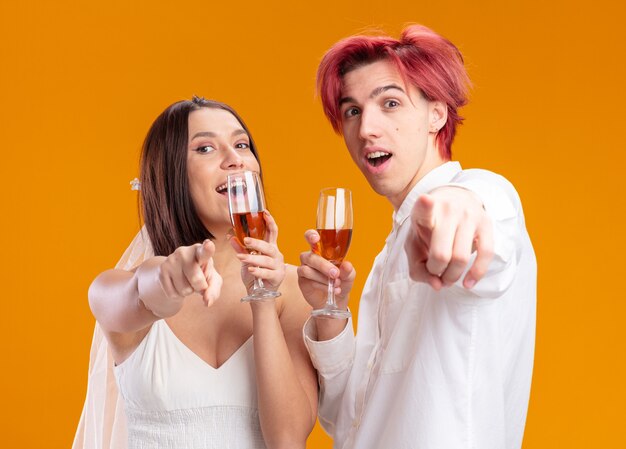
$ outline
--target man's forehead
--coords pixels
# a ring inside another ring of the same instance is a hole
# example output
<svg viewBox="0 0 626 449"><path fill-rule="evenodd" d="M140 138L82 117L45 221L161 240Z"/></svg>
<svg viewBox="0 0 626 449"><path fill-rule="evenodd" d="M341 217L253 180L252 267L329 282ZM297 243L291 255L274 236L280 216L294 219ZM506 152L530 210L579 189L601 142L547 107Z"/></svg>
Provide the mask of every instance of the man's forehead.
<svg viewBox="0 0 626 449"><path fill-rule="evenodd" d="M373 89L387 85L395 85L399 86L406 91L406 85L405 81L397 67L392 63L386 60L382 60L359 66L343 75L341 79L341 91L342 95L348 91L359 88Z"/></svg>
<svg viewBox="0 0 626 449"><path fill-rule="evenodd" d="M342 87L339 98L339 105L348 102L362 102L370 100L374 100L381 95L389 92L390 95L405 95L409 97L418 96L423 96L419 88L411 84L407 85L401 80L389 80L378 83L374 83L361 90L357 85L355 88L344 88Z"/></svg>

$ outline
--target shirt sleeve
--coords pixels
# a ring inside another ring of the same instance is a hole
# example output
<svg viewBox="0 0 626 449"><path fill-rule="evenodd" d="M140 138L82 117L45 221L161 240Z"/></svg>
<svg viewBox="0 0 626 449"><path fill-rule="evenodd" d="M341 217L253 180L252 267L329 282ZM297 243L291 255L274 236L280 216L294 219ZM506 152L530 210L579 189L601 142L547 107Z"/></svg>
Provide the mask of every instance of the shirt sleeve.
<svg viewBox="0 0 626 449"><path fill-rule="evenodd" d="M353 363L355 351L355 338L351 317L342 332L331 340L315 341L315 324L312 317L305 324L303 330L304 341L314 366L318 372L318 379L320 386L320 396L318 412L320 422L329 435L334 436L337 416L348 381Z"/></svg>
<svg viewBox="0 0 626 449"><path fill-rule="evenodd" d="M493 225L494 255L486 274L471 290L464 289L462 285L464 274L453 288L458 291L459 297L466 298L471 301L472 297L489 298L497 298L507 291L515 278L524 240L527 236L521 204L518 194L510 182L501 176L486 170L474 169L461 171L451 182L445 185L464 188L473 192L481 199L486 212L491 219ZM465 271L473 264L476 254L473 255Z"/></svg>

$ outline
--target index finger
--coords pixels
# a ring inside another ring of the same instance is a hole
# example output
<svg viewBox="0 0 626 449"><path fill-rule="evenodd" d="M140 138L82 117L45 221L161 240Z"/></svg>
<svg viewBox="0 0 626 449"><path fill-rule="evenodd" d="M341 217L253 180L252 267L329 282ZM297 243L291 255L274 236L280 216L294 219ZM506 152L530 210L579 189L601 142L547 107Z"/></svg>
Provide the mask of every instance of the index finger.
<svg viewBox="0 0 626 449"><path fill-rule="evenodd" d="M278 235L278 227L276 222L273 217L268 210L263 211L263 216L266 223L267 227L266 241L271 244L276 244Z"/></svg>
<svg viewBox="0 0 626 449"><path fill-rule="evenodd" d="M301 265L305 265L321 273L326 277L335 278L340 275L340 270L334 265L329 261L325 259L319 255L313 252L301 253L300 257Z"/></svg>
<svg viewBox="0 0 626 449"><path fill-rule="evenodd" d="M347 261L344 260L339 266L339 270L340 272L338 277L343 280L353 281L356 275L356 272L351 262Z"/></svg>
<svg viewBox="0 0 626 449"><path fill-rule="evenodd" d="M215 251L215 246L211 240L207 239L200 245L196 248L196 252L195 254L196 260L201 266L205 266L210 259L213 255Z"/></svg>
<svg viewBox="0 0 626 449"><path fill-rule="evenodd" d="M467 274L463 282L464 286L469 289L473 287L485 274L493 258L494 252L493 229L492 224L489 220L478 229L478 235L475 240L476 254L475 260Z"/></svg>
<svg viewBox="0 0 626 449"><path fill-rule="evenodd" d="M429 194L420 195L413 208L411 216L412 216L412 220L416 225L424 227L431 230L435 224L434 213L435 205L435 200L433 196Z"/></svg>

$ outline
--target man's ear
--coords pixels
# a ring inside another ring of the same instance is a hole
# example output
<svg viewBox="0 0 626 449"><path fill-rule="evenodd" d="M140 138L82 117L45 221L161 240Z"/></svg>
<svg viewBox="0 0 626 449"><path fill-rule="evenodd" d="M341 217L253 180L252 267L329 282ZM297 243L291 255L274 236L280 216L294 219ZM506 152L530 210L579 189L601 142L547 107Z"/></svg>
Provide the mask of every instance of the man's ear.
<svg viewBox="0 0 626 449"><path fill-rule="evenodd" d="M429 112L430 124L429 133L437 133L445 124L447 120L447 116L448 112L446 103L439 101L431 101L429 104Z"/></svg>

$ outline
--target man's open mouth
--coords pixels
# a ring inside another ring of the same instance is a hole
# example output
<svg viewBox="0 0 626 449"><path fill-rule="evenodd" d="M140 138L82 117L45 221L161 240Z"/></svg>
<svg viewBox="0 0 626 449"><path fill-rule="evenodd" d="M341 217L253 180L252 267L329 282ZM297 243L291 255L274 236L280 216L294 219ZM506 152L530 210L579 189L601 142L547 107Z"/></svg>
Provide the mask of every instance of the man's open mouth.
<svg viewBox="0 0 626 449"><path fill-rule="evenodd" d="M391 158L392 154L382 151L377 151L367 154L366 159L368 164L374 167L376 167L382 164Z"/></svg>

